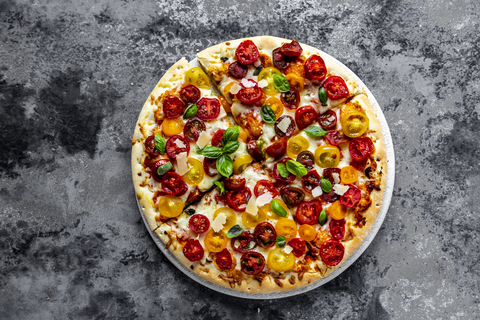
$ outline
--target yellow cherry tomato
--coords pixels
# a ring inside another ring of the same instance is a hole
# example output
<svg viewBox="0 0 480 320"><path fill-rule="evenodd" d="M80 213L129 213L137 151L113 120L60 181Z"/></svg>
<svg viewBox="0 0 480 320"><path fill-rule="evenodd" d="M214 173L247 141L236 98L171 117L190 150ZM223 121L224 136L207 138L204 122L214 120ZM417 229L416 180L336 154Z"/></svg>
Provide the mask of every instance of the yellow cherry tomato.
<svg viewBox="0 0 480 320"><path fill-rule="evenodd" d="M191 84L199 88L205 89L209 89L211 87L207 76L200 67L193 67L186 72L185 77L185 83L187 84Z"/></svg>
<svg viewBox="0 0 480 320"><path fill-rule="evenodd" d="M333 167L337 167L339 163L340 159L340 152L338 148L334 146L330 145L320 145L315 151L315 161L318 166L324 168Z"/></svg>
<svg viewBox="0 0 480 320"><path fill-rule="evenodd" d="M341 110L340 115L340 121L342 126L342 130L345 135L351 138L359 137L364 134L367 130L369 126L369 118L361 107L356 105L353 103L347 103L347 105Z"/></svg>
<svg viewBox="0 0 480 320"><path fill-rule="evenodd" d="M183 177L183 179L187 184L192 185L197 185L203 180L204 176L204 174L203 163L196 159L189 157L188 159L188 163L190 167L190 169Z"/></svg>
<svg viewBox="0 0 480 320"><path fill-rule="evenodd" d="M270 203L268 203L263 206L259 208L259 211L264 211L267 217L267 219L271 219L276 220L283 219L275 213L273 211ZM289 212L289 208L288 207L283 201L283 200L276 198L275 200L285 209L287 213Z"/></svg>
<svg viewBox="0 0 480 320"><path fill-rule="evenodd" d="M184 207L184 204L181 198L175 196L169 195L164 195L160 200L157 206L158 210L162 216L166 217L167 218L171 218L179 216L182 212Z"/></svg>
<svg viewBox="0 0 480 320"><path fill-rule="evenodd" d="M245 211L242 215L242 220L246 228L254 228L261 222L262 222L266 220L266 213L259 209L256 216L252 215Z"/></svg>
<svg viewBox="0 0 480 320"><path fill-rule="evenodd" d="M286 75L286 79L288 80L290 87L291 90L296 90L300 92L302 92L304 89L304 78L294 73L291 73Z"/></svg>
<svg viewBox="0 0 480 320"><path fill-rule="evenodd" d="M162 126L162 131L165 135L169 136L173 136L182 133L184 128L185 123L183 122L182 117L179 117L171 119L168 118L163 121Z"/></svg>
<svg viewBox="0 0 480 320"><path fill-rule="evenodd" d="M330 217L335 220L339 220L343 219L347 216L348 210L340 204L340 202L339 200L333 203L327 208L325 210Z"/></svg>
<svg viewBox="0 0 480 320"><path fill-rule="evenodd" d="M258 75L258 82L262 80L266 80L268 82L268 86L262 88L263 92L267 95L273 96L277 94L278 94L278 92L275 87L274 84L273 80L273 76L275 73L279 74L283 74L278 69L271 67L266 67L268 68L263 68Z"/></svg>
<svg viewBox="0 0 480 320"><path fill-rule="evenodd" d="M239 137L242 141L246 143L247 141L248 136L246 132L242 127L240 130L240 132Z"/></svg>
<svg viewBox="0 0 480 320"><path fill-rule="evenodd" d="M341 180L341 183L346 185L347 184L352 184L356 182L358 178L358 170L351 166L348 166L341 168L340 176Z"/></svg>
<svg viewBox="0 0 480 320"><path fill-rule="evenodd" d="M206 249L210 251L211 252L220 252L224 249L226 248L229 239L227 237L224 231L220 230L219 232L215 232L212 228L206 235L204 241Z"/></svg>
<svg viewBox="0 0 480 320"><path fill-rule="evenodd" d="M267 266L271 269L277 272L286 272L294 269L295 261L295 256L291 253L287 254L282 248L277 247L271 251L268 255L267 260Z"/></svg>
<svg viewBox="0 0 480 320"><path fill-rule="evenodd" d="M287 148L286 152L288 156L295 159L297 155L304 151L308 149L310 145L308 141L305 137L298 135L289 139L287 144Z"/></svg>
<svg viewBox="0 0 480 320"><path fill-rule="evenodd" d="M283 115L284 110L284 106L280 99L279 99L275 97L271 97L266 100L265 104L269 106L274 112L276 116L276 119Z"/></svg>
<svg viewBox="0 0 480 320"><path fill-rule="evenodd" d="M233 166L233 172L234 174L238 174L242 173L245 169L253 160L253 159L250 155L246 154L248 155L243 155L239 157L234 161Z"/></svg>
<svg viewBox="0 0 480 320"><path fill-rule="evenodd" d="M316 232L317 234L316 228L311 225L305 224L304 224L300 226L298 230L300 238L306 241L313 241L316 237Z"/></svg>
<svg viewBox="0 0 480 320"><path fill-rule="evenodd" d="M215 211L213 219L214 219L221 213L225 214L226 218L226 221L222 230L227 231L236 224L236 212L231 209L227 207L221 207Z"/></svg>
<svg viewBox="0 0 480 320"><path fill-rule="evenodd" d="M282 218L276 222L275 227L278 236L279 235L283 235L287 241L288 241L296 237L297 231L297 224L292 219L286 218Z"/></svg>

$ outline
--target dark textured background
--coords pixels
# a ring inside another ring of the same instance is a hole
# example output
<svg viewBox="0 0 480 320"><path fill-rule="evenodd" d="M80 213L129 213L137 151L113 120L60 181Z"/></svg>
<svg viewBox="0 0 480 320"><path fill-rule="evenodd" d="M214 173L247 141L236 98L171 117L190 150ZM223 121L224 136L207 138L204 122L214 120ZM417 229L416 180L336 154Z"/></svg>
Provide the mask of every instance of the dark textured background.
<svg viewBox="0 0 480 320"><path fill-rule="evenodd" d="M345 3L279 0L272 3L251 0L240 3L229 0L182 1L42 0L0 0L0 319L128 318L197 319L332 319L471 319L480 317L480 239L479 235L480 161L480 6L477 1L429 1L426 5L411 1L349 1ZM140 108L165 70L182 56L192 59L198 51L216 43L241 37L265 34L293 38L328 52L352 69L372 91L383 110L390 127L396 153L396 182L391 206L381 230L361 258L335 280L314 291L288 299L265 301L240 300L211 291L186 277L163 256L149 236L137 210L130 172L130 140Z"/></svg>

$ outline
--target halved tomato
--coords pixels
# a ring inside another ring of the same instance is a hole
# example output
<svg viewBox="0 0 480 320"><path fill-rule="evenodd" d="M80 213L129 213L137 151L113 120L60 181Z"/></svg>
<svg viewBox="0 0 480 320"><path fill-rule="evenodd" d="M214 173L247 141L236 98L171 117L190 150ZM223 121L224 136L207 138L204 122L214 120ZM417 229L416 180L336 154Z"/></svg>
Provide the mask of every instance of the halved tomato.
<svg viewBox="0 0 480 320"><path fill-rule="evenodd" d="M266 148L266 152L271 156L276 158L280 157L284 155L287 149L287 137L283 137L278 140L273 143L273 144Z"/></svg>
<svg viewBox="0 0 480 320"><path fill-rule="evenodd" d="M244 188L246 183L246 179L243 177L238 175L234 175L230 177L226 179L225 179L224 183L227 190L231 190L233 191L240 190Z"/></svg>
<svg viewBox="0 0 480 320"><path fill-rule="evenodd" d="M293 270L295 263L295 256L291 253L287 254L282 248L277 247L269 252L267 259L267 264L269 268L277 272L285 272Z"/></svg>
<svg viewBox="0 0 480 320"><path fill-rule="evenodd" d="M236 237L231 239L231 246L233 250L240 253L244 253L250 250L253 250L256 246L257 245L253 238L253 235L248 231L243 231L240 235Z"/></svg>
<svg viewBox="0 0 480 320"><path fill-rule="evenodd" d="M250 80L246 80L252 85L248 87L245 87L242 83L240 84L241 88L240 90L236 95L236 96L242 103L250 105L262 99L263 95L263 94L262 90L254 80L248 79Z"/></svg>
<svg viewBox="0 0 480 320"><path fill-rule="evenodd" d="M295 113L295 119L297 127L301 130L307 127L315 121L318 116L318 115L315 109L311 106L303 106L299 108L298 108Z"/></svg>
<svg viewBox="0 0 480 320"><path fill-rule="evenodd" d="M345 250L343 245L338 241L333 239L329 239L322 244L320 250L320 255L324 263L329 266L335 266L339 264L343 259Z"/></svg>
<svg viewBox="0 0 480 320"><path fill-rule="evenodd" d="M295 237L297 233L297 224L291 219L287 218L283 218L279 220L278 220L275 225L275 229L277 233L277 235L283 235L287 241L292 240L290 239L296 238Z"/></svg>
<svg viewBox="0 0 480 320"><path fill-rule="evenodd" d="M255 227L254 234L253 236L256 243L261 247L265 248L272 247L275 243L277 235L274 227L268 222L264 221L259 224Z"/></svg>
<svg viewBox="0 0 480 320"><path fill-rule="evenodd" d="M185 102L189 104L193 104L197 102L200 98L201 94L200 90L195 86L193 85L186 85L181 88L180 93L180 98Z"/></svg>
<svg viewBox="0 0 480 320"><path fill-rule="evenodd" d="M312 193L312 190L319 186L320 186L320 184L321 178L316 170L312 170L302 177L302 185L303 189L309 193Z"/></svg>
<svg viewBox="0 0 480 320"><path fill-rule="evenodd" d="M266 192L271 192L269 193L273 196L271 197L274 198L278 195L278 191L277 191L272 183L268 180L259 180L256 184L254 189L254 193L257 198Z"/></svg>
<svg viewBox="0 0 480 320"><path fill-rule="evenodd" d="M285 137L287 138L291 136L294 132L296 128L294 119L290 116L286 115L279 117L275 125L275 133L280 137ZM287 127L285 132L278 127L278 125L284 118L288 118L290 121L289 126Z"/></svg>
<svg viewBox="0 0 480 320"><path fill-rule="evenodd" d="M287 243L289 246L293 248L292 253L296 258L300 257L304 255L306 251L306 247L305 242L304 240L298 238L294 238Z"/></svg>
<svg viewBox="0 0 480 320"><path fill-rule="evenodd" d="M185 138L189 141L192 142L196 142L198 139L201 132L206 130L206 128L205 124L200 118L196 117L195 117L188 120L183 130Z"/></svg>
<svg viewBox="0 0 480 320"><path fill-rule="evenodd" d="M347 98L349 94L349 91L347 86L345 82L342 77L336 76L332 76L328 78L324 81L323 87L325 88L328 98L332 100L337 100L345 98Z"/></svg>
<svg viewBox="0 0 480 320"><path fill-rule="evenodd" d="M206 98L204 97L197 102L198 111L197 112L197 117L204 121L209 121L214 120L217 118L220 113L220 108L221 108L219 100L215 98Z"/></svg>
<svg viewBox="0 0 480 320"><path fill-rule="evenodd" d="M210 221L209 221L208 217L205 216L201 214L193 214L189 220L189 225L190 229L194 231L195 233L200 234L205 232L209 229L210 225Z"/></svg>
<svg viewBox="0 0 480 320"><path fill-rule="evenodd" d="M372 140L368 137L357 137L359 138L355 138L350 142L349 147L349 151L351 156L353 160L358 162L362 161L366 159L372 154L374 150L374 146Z"/></svg>
<svg viewBox="0 0 480 320"><path fill-rule="evenodd" d="M246 274L250 275L254 275L259 273L264 270L265 264L265 260L264 256L260 253L252 251L248 251L243 254L240 260L241 270Z"/></svg>
<svg viewBox="0 0 480 320"><path fill-rule="evenodd" d="M329 110L324 113L318 117L318 122L321 127L326 130L330 130L334 129L337 123L337 117L336 113L332 110Z"/></svg>
<svg viewBox="0 0 480 320"><path fill-rule="evenodd" d="M286 186L280 190L280 194L284 202L290 207L294 207L300 204L303 200L305 196L304 192L300 189L296 187L290 186Z"/></svg>
<svg viewBox="0 0 480 320"><path fill-rule="evenodd" d="M316 55L311 55L307 60L304 65L305 75L306 78L312 80L318 81L322 80L326 77L327 73L327 69L324 61L320 56Z"/></svg>
<svg viewBox="0 0 480 320"><path fill-rule="evenodd" d="M247 66L242 64L237 61L236 61L231 64L230 64L228 69L229 73L230 76L235 79L241 79L245 77L248 71L248 67Z"/></svg>
<svg viewBox="0 0 480 320"><path fill-rule="evenodd" d="M272 59L274 66L280 69L285 69L290 63L290 61L291 59L283 53L282 54L281 48L277 48L273 50L272 55Z"/></svg>
<svg viewBox="0 0 480 320"><path fill-rule="evenodd" d="M344 206L350 208L354 207L361 199L361 190L356 187L352 185L350 185L348 190L340 197L340 204Z"/></svg>
<svg viewBox="0 0 480 320"><path fill-rule="evenodd" d="M289 109L294 110L299 106L300 102L300 95L298 91L294 90L289 90L291 91L283 92L281 95L281 100L285 107Z"/></svg>
<svg viewBox="0 0 480 320"><path fill-rule="evenodd" d="M215 255L215 261L218 267L221 269L227 270L232 268L233 261L232 256L228 249L226 248L220 252Z"/></svg>
<svg viewBox="0 0 480 320"><path fill-rule="evenodd" d="M180 195L184 190L186 186L186 184L183 180L181 176L174 172L168 172L163 175L162 182L162 190L165 194L170 195Z"/></svg>
<svg viewBox="0 0 480 320"><path fill-rule="evenodd" d="M235 52L235 56L238 61L242 64L244 65L248 65L255 62L259 57L259 52L257 47L253 41L249 40L245 40L239 44Z"/></svg>
<svg viewBox="0 0 480 320"><path fill-rule="evenodd" d="M344 238L345 232L345 226L346 222L345 219L337 220L331 219L329 225L330 229L330 233L331 233L333 238L337 240L340 240Z"/></svg>
<svg viewBox="0 0 480 320"><path fill-rule="evenodd" d="M172 159L175 159L178 154L184 152L188 155L190 150L190 143L183 137L179 135L176 135L172 137L166 142L166 152L168 156Z"/></svg>
<svg viewBox="0 0 480 320"><path fill-rule="evenodd" d="M318 223L318 218L322 210L322 205L320 201L316 199L308 201L302 202L297 208L296 213L296 217L299 222L303 224L307 224L312 225Z"/></svg>
<svg viewBox="0 0 480 320"><path fill-rule="evenodd" d="M219 232L215 232L212 228L206 235L204 239L204 243L207 250L211 252L220 252L227 247L228 239L224 231L220 230Z"/></svg>
<svg viewBox="0 0 480 320"><path fill-rule="evenodd" d="M227 204L234 210L240 212L244 212L246 208L247 203L251 196L251 192L249 188L248 187L244 187L243 189L235 191L229 191L226 195L227 200Z"/></svg>
<svg viewBox="0 0 480 320"><path fill-rule="evenodd" d="M164 195L160 200L157 206L158 210L159 211L161 215L167 218L171 218L179 216L182 212L184 207L184 204L181 198L171 195Z"/></svg>
<svg viewBox="0 0 480 320"><path fill-rule="evenodd" d="M200 244L199 240L193 239L189 239L183 248L183 253L186 258L190 261L193 262L198 261L202 259L204 255L204 250L201 244Z"/></svg>
<svg viewBox="0 0 480 320"><path fill-rule="evenodd" d="M292 40L292 42L283 44L281 48L280 49L282 53L289 57L299 57L303 51L302 47L300 45L296 40Z"/></svg>

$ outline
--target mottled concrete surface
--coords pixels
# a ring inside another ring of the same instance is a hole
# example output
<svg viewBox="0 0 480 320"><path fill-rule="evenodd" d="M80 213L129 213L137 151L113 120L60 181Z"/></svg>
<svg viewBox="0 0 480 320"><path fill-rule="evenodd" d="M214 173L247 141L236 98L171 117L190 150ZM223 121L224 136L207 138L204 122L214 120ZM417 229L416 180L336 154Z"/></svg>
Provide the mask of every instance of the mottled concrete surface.
<svg viewBox="0 0 480 320"><path fill-rule="evenodd" d="M199 319L409 319L471 319L480 317L480 239L479 235L480 161L480 6L477 1L369 1L325 2L280 0L272 3L264 1L211 1L0 0L0 319L126 318ZM153 244L137 210L130 173L130 138L141 106L163 72L182 56L193 58L198 50L228 39L265 34L293 38L321 49L338 58L360 76L379 101L391 130L396 153L396 182L391 206L380 232L361 258L340 276L320 289L288 299L265 301L240 300L205 289L178 271Z"/></svg>

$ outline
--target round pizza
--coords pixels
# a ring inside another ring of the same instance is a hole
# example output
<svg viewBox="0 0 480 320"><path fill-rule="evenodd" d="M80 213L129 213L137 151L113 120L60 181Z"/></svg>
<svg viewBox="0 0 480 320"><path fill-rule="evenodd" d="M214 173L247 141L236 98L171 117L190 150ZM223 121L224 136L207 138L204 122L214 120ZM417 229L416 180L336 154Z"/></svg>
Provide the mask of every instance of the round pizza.
<svg viewBox="0 0 480 320"><path fill-rule="evenodd" d="M132 141L132 174L138 202L148 225L178 260L195 274L215 284L247 293L269 293L299 288L326 277L345 262L360 246L370 231L381 207L386 183L387 165L386 149L379 120L365 91L346 70L315 48L293 41L273 37L263 36L225 42L206 49L196 55L201 66L191 66L183 57L166 72L148 98L139 116Z"/></svg>

